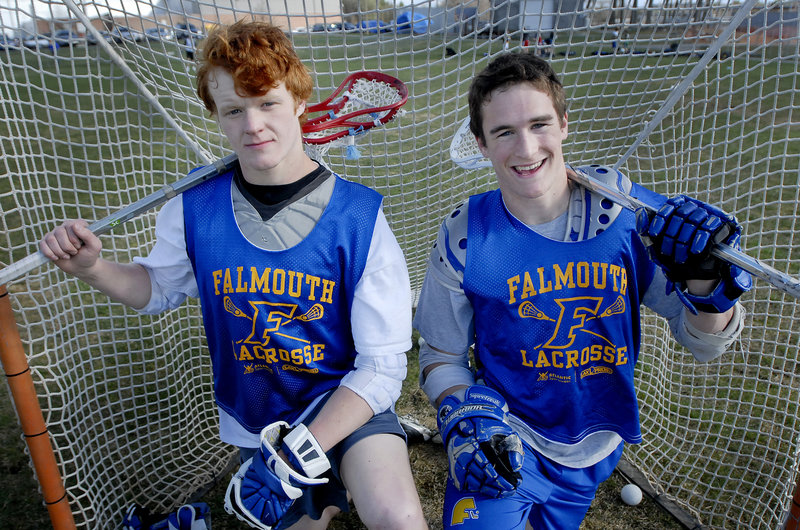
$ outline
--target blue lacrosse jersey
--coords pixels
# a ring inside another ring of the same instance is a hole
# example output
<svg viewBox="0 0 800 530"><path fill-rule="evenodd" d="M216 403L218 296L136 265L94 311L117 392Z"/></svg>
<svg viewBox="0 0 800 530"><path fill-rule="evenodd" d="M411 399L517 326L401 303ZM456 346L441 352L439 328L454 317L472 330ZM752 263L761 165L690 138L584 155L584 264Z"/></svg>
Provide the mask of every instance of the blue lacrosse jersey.
<svg viewBox="0 0 800 530"><path fill-rule="evenodd" d="M342 377L354 368L355 350L350 325L350 310L356 286L364 270L382 197L372 189L337 178L330 202L310 234L296 246L282 251L263 250L250 243L241 233L235 221L231 195L232 171L185 192L183 198L186 244L199 289L204 325L212 361L215 396L219 406L251 432L258 433L266 425L278 420L293 422L316 397L338 386Z"/></svg>
<svg viewBox="0 0 800 530"><path fill-rule="evenodd" d="M653 277L653 267L635 229L635 215L625 209L607 230L582 242L555 242L526 227L506 210L499 189L470 198L464 290L474 309L477 375L507 398L510 410L543 437L556 442L572 444L599 430L615 431L631 444L642 441L633 381L640 341L640 297Z"/></svg>

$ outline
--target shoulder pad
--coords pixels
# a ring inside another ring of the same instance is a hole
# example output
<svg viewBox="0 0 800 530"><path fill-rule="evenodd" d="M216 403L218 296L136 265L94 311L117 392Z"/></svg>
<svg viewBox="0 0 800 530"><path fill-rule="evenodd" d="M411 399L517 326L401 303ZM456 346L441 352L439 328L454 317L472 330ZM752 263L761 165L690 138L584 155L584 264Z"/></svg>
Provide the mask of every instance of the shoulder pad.
<svg viewBox="0 0 800 530"><path fill-rule="evenodd" d="M468 223L468 200L454 209L443 222L439 231L434 250L431 256L431 266L449 278L458 278L459 284L463 279L463 275L466 258Z"/></svg>
<svg viewBox="0 0 800 530"><path fill-rule="evenodd" d="M582 217L580 224L576 224L574 220L577 215L571 215L572 229L573 235L577 230L577 239L572 239L578 241L592 238L607 229L617 218L623 207L597 193L589 191L590 192L580 194L583 199L582 207L579 215ZM632 184L630 180L620 172L610 167L598 165L577 167L573 169L587 174L626 193L630 192ZM584 200L588 196L589 201Z"/></svg>

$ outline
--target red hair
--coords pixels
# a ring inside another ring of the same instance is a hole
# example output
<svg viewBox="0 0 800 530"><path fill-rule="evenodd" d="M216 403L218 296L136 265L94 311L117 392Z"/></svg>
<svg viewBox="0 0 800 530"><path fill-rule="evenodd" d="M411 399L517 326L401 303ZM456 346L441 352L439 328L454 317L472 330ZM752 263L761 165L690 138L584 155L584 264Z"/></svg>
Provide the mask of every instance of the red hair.
<svg viewBox="0 0 800 530"><path fill-rule="evenodd" d="M287 89L298 104L310 99L313 89L313 84L310 74L297 55L290 40L281 29L265 22L240 20L230 26L220 26L213 29L205 40L196 79L198 96L212 115L216 114L216 106L208 86L215 68L222 68L233 77L236 92L244 96L261 96L283 81ZM306 122L305 112L300 119L301 123Z"/></svg>

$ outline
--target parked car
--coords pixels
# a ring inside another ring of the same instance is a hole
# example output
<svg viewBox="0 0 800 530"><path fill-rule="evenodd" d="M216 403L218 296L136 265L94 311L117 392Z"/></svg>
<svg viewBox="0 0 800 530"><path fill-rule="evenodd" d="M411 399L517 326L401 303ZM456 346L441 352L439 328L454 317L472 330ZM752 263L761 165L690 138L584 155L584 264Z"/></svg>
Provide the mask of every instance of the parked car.
<svg viewBox="0 0 800 530"><path fill-rule="evenodd" d="M339 31L336 24L332 23L328 24L320 23L316 23L312 28L311 32L330 32Z"/></svg>
<svg viewBox="0 0 800 530"><path fill-rule="evenodd" d="M129 28L121 26L117 26L111 31L111 35L113 39L116 43L121 43L125 41L141 42L145 37L143 33L139 31L133 30Z"/></svg>
<svg viewBox="0 0 800 530"><path fill-rule="evenodd" d="M87 45L97 45L98 41L94 34L87 31L86 40ZM103 39L104 39L108 42L114 40L110 32L104 30L100 30L99 32Z"/></svg>
<svg viewBox="0 0 800 530"><path fill-rule="evenodd" d="M342 22L331 24L335 28L331 31L336 31L353 32L358 31L359 27L354 24L344 21L346 22Z"/></svg>
<svg viewBox="0 0 800 530"><path fill-rule="evenodd" d="M31 49L41 49L52 48L54 45L54 41L49 34L43 34L41 35L36 35L23 39L22 43L24 47Z"/></svg>
<svg viewBox="0 0 800 530"><path fill-rule="evenodd" d="M174 31L164 27L156 27L145 30L145 34L148 40L155 41L166 41L173 40L175 36Z"/></svg>
<svg viewBox="0 0 800 530"><path fill-rule="evenodd" d="M201 30L196 26L192 24L188 23L180 23L175 25L175 39L179 41L187 39L191 36L195 39L200 39L205 38Z"/></svg>
<svg viewBox="0 0 800 530"><path fill-rule="evenodd" d="M19 39L14 37L10 37L2 34L0 34L0 50L6 50L6 49L10 50L19 48L21 44Z"/></svg>
<svg viewBox="0 0 800 530"><path fill-rule="evenodd" d="M392 31L392 27L384 21L378 20L366 20L361 22L361 27L362 31L370 33L384 33Z"/></svg>
<svg viewBox="0 0 800 530"><path fill-rule="evenodd" d="M54 33L54 39L59 46L71 46L80 44L85 42L85 39L77 33L73 32L69 30L59 30Z"/></svg>

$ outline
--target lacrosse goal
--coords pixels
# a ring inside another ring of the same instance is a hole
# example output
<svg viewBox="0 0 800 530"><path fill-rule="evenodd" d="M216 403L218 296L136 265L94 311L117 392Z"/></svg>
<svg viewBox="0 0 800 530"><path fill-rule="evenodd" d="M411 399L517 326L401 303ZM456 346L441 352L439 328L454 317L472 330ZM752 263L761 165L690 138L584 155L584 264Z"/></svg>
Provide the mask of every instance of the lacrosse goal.
<svg viewBox="0 0 800 530"><path fill-rule="evenodd" d="M743 249L779 270L797 277L800 257L800 156L798 3L761 2L737 22L740 2L548 0L400 3L316 2L129 2L83 1L79 5L57 2L0 2L0 79L0 266L8 266L35 251L39 237L65 218L99 219L164 187L197 166L228 154L221 135L194 95L192 53L209 27L246 17L269 20L285 29L316 79L318 102L353 71L378 70L403 80L409 88L408 102L395 120L325 154L328 166L383 193L387 216L407 257L413 288L418 290L439 221L457 202L492 185L490 170L465 171L449 159L450 140L467 113L466 95L471 77L505 47L550 58L568 92L570 133L564 149L570 164L614 163L636 144L621 168L631 179L664 194L687 193L735 214L744 226ZM216 415L200 313L196 302L158 316L143 316L114 303L49 265L9 282L6 287L72 516L79 527L115 528L125 507L136 501L156 511L173 510L225 470L233 451L218 441ZM710 365L699 365L671 339L665 322L646 314L641 358L637 371L645 443L626 449L626 457L657 489L707 526L718 528L778 528L790 514L800 458L800 382L798 301L759 282L744 298L749 323L735 349ZM147 253L152 240L155 210L124 223L103 238L107 254L124 261ZM731 23L735 29L647 137L637 137Z"/></svg>

